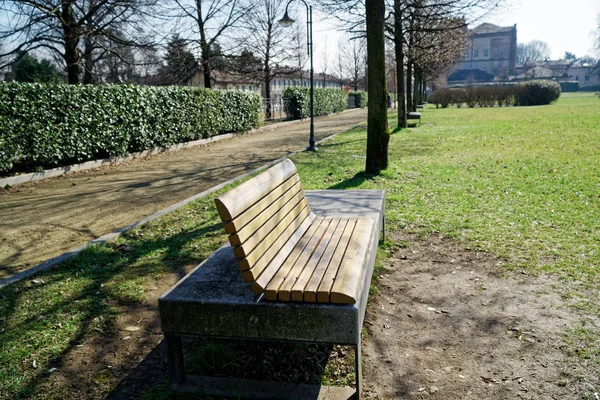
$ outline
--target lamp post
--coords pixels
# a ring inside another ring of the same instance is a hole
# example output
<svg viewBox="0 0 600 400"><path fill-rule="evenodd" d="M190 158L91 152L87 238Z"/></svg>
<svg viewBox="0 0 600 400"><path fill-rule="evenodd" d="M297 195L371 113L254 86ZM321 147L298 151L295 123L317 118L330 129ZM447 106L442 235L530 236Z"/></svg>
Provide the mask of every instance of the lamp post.
<svg viewBox="0 0 600 400"><path fill-rule="evenodd" d="M312 7L307 4L305 0L300 0L306 6L307 12L307 49L310 56L310 116L311 120L310 123L310 134L309 145L306 150L313 151L317 151L317 147L315 146L314 125L314 79L313 56L312 14ZM289 0L286 6L284 17L279 22L282 26L287 27L291 26L296 21L288 16L288 7L293 0Z"/></svg>

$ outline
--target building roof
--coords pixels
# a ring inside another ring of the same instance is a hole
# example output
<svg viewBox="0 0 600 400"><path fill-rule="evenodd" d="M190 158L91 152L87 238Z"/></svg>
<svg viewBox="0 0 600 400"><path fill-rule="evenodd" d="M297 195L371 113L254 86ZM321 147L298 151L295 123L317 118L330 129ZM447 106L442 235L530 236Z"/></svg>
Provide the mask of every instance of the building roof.
<svg viewBox="0 0 600 400"><path fill-rule="evenodd" d="M477 35L481 34L500 33L511 32L516 26L501 27L490 23L483 23L470 30L472 33Z"/></svg>
<svg viewBox="0 0 600 400"><path fill-rule="evenodd" d="M448 77L448 81L467 81L471 80L475 82L489 82L493 80L494 75L479 69L467 69L463 70L459 70L455 72Z"/></svg>

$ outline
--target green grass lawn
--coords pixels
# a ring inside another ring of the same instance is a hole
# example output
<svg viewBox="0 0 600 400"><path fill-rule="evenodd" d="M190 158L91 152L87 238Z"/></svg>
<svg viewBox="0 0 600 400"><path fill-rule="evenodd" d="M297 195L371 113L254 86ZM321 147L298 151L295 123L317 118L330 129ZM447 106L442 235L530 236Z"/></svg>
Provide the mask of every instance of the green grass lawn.
<svg viewBox="0 0 600 400"><path fill-rule="evenodd" d="M509 268L523 269L531 273L556 273L572 288L563 294L585 312L599 316L600 262L600 100L592 94L566 94L555 104L539 107L435 109L429 106L423 111L421 127L401 130L391 136L388 169L376 177L363 175L366 137L364 127L356 128L320 145L318 153L303 153L293 156L306 189L386 188L386 212L388 229L404 229L424 235L437 232L475 248L504 258ZM226 241L211 196L128 233L113 243L88 250L69 262L34 279L0 290L0 398L51 398L59 396L64 388L53 385L49 369L60 365L71 349L91 335L113 335L115 318L126 308L144 301L150 288L160 283L163 277L200 262ZM578 356L600 360L598 335L582 327L573 330L567 346L583 342L590 350ZM395 117L390 117L390 127L395 127Z"/></svg>

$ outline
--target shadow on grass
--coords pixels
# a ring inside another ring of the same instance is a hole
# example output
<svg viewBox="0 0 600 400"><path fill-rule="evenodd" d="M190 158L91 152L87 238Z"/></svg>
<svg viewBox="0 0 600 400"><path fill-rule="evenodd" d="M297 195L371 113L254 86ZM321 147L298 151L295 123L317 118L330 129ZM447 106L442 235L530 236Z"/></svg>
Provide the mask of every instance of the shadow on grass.
<svg viewBox="0 0 600 400"><path fill-rule="evenodd" d="M362 185L366 181L374 179L377 175L367 173L363 171L356 174L350 178L343 181L335 184L329 187L328 189L339 189L344 190L358 187Z"/></svg>
<svg viewBox="0 0 600 400"><path fill-rule="evenodd" d="M119 333L116 328L115 321L121 307L140 304L146 291L145 280L176 272L180 278L186 273L181 266L200 263L208 252L214 251L224 240L221 225L213 222L216 218L209 218L192 224L193 228L181 227L175 230L158 226L133 231L123 236L123 240L89 248L77 256L49 271L37 275L34 279L17 283L0 290L0 380L0 391L9 398L23 398L43 392L53 397L53 391L91 384L76 371L67 371L72 352L81 344L90 338L99 336L106 340L118 340ZM49 368L57 368L68 383L61 389L49 386ZM89 365L100 364L111 350L107 347L94 349L90 356ZM201 251L193 251L200 241L206 247ZM65 396L63 392L57 393L55 397ZM155 234L162 228L162 234Z"/></svg>

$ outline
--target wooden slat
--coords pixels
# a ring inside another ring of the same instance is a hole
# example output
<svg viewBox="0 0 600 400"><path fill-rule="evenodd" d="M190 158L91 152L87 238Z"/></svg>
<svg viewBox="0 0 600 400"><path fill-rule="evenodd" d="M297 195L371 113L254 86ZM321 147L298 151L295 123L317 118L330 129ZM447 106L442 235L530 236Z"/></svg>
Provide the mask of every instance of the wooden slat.
<svg viewBox="0 0 600 400"><path fill-rule="evenodd" d="M231 221L224 224L226 233L232 234L238 231L265 210L266 208L275 203L283 205L286 201L281 202L280 199L288 193L295 193L302 189L298 174L295 174L276 188L271 191L264 197L241 214Z"/></svg>
<svg viewBox="0 0 600 400"><path fill-rule="evenodd" d="M327 270L333 255L336 249L348 222L348 219L341 219L333 232L328 244L321 258L316 266L310 279L304 290L303 298L305 302L317 302L317 290Z"/></svg>
<svg viewBox="0 0 600 400"><path fill-rule="evenodd" d="M304 196L299 202L289 209L281 209L274 215L250 237L240 246L234 247L234 253L238 259L248 258L252 253L255 261L263 252L269 248L275 239L284 231L294 218L304 210L308 208L308 201ZM307 216L311 209L308 209ZM249 264L254 264L250 260Z"/></svg>
<svg viewBox="0 0 600 400"><path fill-rule="evenodd" d="M287 159L272 167L219 197L215 201L220 217L223 222L229 222L235 218L247 209L296 173L296 168L291 160Z"/></svg>
<svg viewBox="0 0 600 400"><path fill-rule="evenodd" d="M321 282L317 290L317 302L326 303L330 302L330 293L341 263L341 261L344 255L353 232L356 225L357 219L355 218L349 220L344 230L343 234L333 255Z"/></svg>
<svg viewBox="0 0 600 400"><path fill-rule="evenodd" d="M308 261L302 273L296 281L291 290L291 301L303 301L303 296L305 288L313 274L316 266L324 253L331 238L339 222L339 218L337 218L332 220L328 228L320 242Z"/></svg>
<svg viewBox="0 0 600 400"><path fill-rule="evenodd" d="M265 249L261 248L258 256L256 251L252 253L245 259L240 261L238 264L240 264L244 261L248 261L248 265L249 269L244 271L242 276L246 282L251 282L256 280L274 257L281 249L286 242L291 238L294 233L302 224L307 217L311 214L309 209L306 206L287 227L281 231L277 238L273 241L269 241L270 247L266 247L267 243L265 241ZM255 260L253 259L259 257Z"/></svg>
<svg viewBox="0 0 600 400"><path fill-rule="evenodd" d="M343 258L331 292L330 299L332 303L343 304L355 304L362 280L362 276L365 259L369 249L372 233L375 225L373 220L361 216L358 221Z"/></svg>
<svg viewBox="0 0 600 400"><path fill-rule="evenodd" d="M304 197L304 192L301 190L295 193L287 193L287 195L281 197L274 203L260 214L253 220L237 232L229 236L229 240L232 246L242 245L245 249L244 243L256 232L260 230L270 230L279 222L276 220L272 221L272 217L278 214L281 215L286 215L295 208ZM268 221L270 222L265 225L271 225L264 228L260 228Z"/></svg>
<svg viewBox="0 0 600 400"><path fill-rule="evenodd" d="M316 216L311 213L302 223L299 228L295 231L287 242L282 246L280 250L255 280L251 288L255 294L261 294L276 274L282 267L300 241L311 226ZM254 268L246 273L254 273L257 267Z"/></svg>
<svg viewBox="0 0 600 400"><path fill-rule="evenodd" d="M265 297L269 300L277 300L279 289L290 275L294 265L313 237L323 220L324 218L320 217L313 220L308 230L304 234L298 243L297 243L292 252L279 269L273 278L265 288Z"/></svg>
<svg viewBox="0 0 600 400"><path fill-rule="evenodd" d="M306 264L319 244L331 221L330 219L322 221L317 230L298 258L284 282L279 289L278 294L278 299L282 301L291 301L291 291L298 278L300 277L306 266Z"/></svg>

